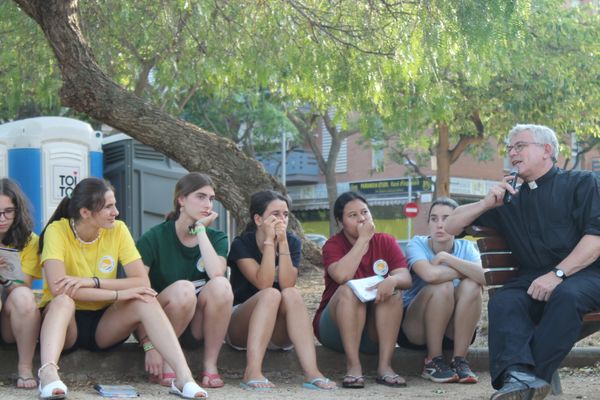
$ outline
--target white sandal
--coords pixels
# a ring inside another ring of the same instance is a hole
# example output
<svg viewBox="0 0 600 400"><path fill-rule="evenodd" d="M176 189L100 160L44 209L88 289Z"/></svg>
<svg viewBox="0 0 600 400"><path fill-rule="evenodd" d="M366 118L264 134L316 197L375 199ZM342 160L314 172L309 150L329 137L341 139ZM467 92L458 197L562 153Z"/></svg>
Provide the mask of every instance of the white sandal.
<svg viewBox="0 0 600 400"><path fill-rule="evenodd" d="M169 391L170 394L174 394L182 398L189 399L208 398L208 393L194 381L189 381L183 386L183 390L179 390L175 384L175 379L172 382L171 388ZM204 395L200 397L195 396L199 393L201 393Z"/></svg>
<svg viewBox="0 0 600 400"><path fill-rule="evenodd" d="M49 383L42 388L41 380L40 375L41 371L48 366L55 366L58 371L59 369L57 364L53 362L48 362L40 367L38 370L38 378L40 381L38 389L40 398L43 400L57 400L66 398L68 390L65 384L61 380L57 380ZM53 393L57 390L63 391L61 393Z"/></svg>

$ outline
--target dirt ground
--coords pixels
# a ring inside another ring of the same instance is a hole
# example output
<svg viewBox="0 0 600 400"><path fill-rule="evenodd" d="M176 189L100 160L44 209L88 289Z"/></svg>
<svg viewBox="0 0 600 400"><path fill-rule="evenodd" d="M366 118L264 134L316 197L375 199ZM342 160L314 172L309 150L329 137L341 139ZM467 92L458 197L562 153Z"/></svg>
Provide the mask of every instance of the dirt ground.
<svg viewBox="0 0 600 400"><path fill-rule="evenodd" d="M318 392L300 388L300 377L287 377L270 374L269 378L279 386L268 392L245 391L239 387L239 379L230 379L225 375L226 386L222 388L209 390L209 398L222 399L242 399L247 400L288 399L313 400L317 398L325 400L353 398L388 399L428 399L451 400L487 400L493 392L489 380L489 374L480 374L480 383L473 385L449 384L436 384L417 377L407 377L408 387L399 389L391 388L376 384L372 378L367 380L365 389L338 389L332 392ZM548 400L600 400L600 375L598 370L589 369L578 371L561 371L564 395L558 396L547 396ZM84 382L65 382L69 388L68 400L96 400L100 398L93 390L94 379ZM168 395L168 389L141 381L137 380L124 382L137 388L144 399L155 399L176 398ZM0 388L0 398L4 400L29 399L37 398L37 391L27 391L15 389L10 383L4 383Z"/></svg>

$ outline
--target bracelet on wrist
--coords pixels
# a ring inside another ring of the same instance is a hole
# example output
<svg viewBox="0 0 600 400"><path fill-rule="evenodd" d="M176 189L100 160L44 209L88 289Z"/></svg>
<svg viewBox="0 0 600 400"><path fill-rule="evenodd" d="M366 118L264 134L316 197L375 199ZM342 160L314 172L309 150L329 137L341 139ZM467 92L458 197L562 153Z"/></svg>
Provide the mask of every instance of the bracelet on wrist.
<svg viewBox="0 0 600 400"><path fill-rule="evenodd" d="M8 280L8 279L4 281L0 281L0 286L1 284L4 288L8 288L13 285L14 282L12 280Z"/></svg>
<svg viewBox="0 0 600 400"><path fill-rule="evenodd" d="M289 252L280 252L277 254L282 255L291 255L291 253Z"/></svg>
<svg viewBox="0 0 600 400"><path fill-rule="evenodd" d="M263 244L263 246L269 245L270 246L274 246L274 243L270 241L264 241Z"/></svg>
<svg viewBox="0 0 600 400"><path fill-rule="evenodd" d="M151 342L149 341L148 341L143 344L143 348L144 352L148 352L148 351L153 349L155 348Z"/></svg>
<svg viewBox="0 0 600 400"><path fill-rule="evenodd" d="M202 232L205 232L206 230L205 226L200 223L201 224L195 224L190 226L189 229L189 234L194 235L196 235Z"/></svg>

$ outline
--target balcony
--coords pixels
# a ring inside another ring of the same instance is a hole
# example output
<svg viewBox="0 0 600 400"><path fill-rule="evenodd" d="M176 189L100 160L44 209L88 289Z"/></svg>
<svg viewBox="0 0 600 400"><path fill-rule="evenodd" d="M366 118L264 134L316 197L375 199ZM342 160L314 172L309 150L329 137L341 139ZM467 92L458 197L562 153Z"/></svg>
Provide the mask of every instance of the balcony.
<svg viewBox="0 0 600 400"><path fill-rule="evenodd" d="M286 166L286 183L295 185L302 184L309 184L319 182L320 174L316 159L313 153L309 151L301 149L297 149L287 153ZM281 178L281 153L275 152L273 153L257 155L257 160L261 162L268 173Z"/></svg>

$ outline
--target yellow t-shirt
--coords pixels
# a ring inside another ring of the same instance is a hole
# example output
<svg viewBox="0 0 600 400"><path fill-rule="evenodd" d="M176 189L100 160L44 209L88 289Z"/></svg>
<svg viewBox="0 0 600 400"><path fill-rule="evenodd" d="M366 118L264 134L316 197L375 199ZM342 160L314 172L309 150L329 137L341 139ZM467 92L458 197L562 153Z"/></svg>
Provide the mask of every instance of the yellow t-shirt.
<svg viewBox="0 0 600 400"><path fill-rule="evenodd" d="M66 275L82 277L97 277L101 279L113 279L117 277L117 269L118 263L125 265L141 258L129 231L126 225L121 221L117 221L112 229L100 229L100 236L94 243L88 244L82 243L75 238L68 219L64 218L50 224L46 229L44 237L44 244L41 259L42 264L49 259L58 260L64 263ZM98 310L108 307L112 302L94 302L76 301L76 310ZM45 281L41 304L42 308L53 298Z"/></svg>
<svg viewBox="0 0 600 400"><path fill-rule="evenodd" d="M38 279L42 278L42 272L39 254L38 253L38 246L39 238L36 234L32 232L29 240L21 252L20 257L21 261L22 271L26 274Z"/></svg>

